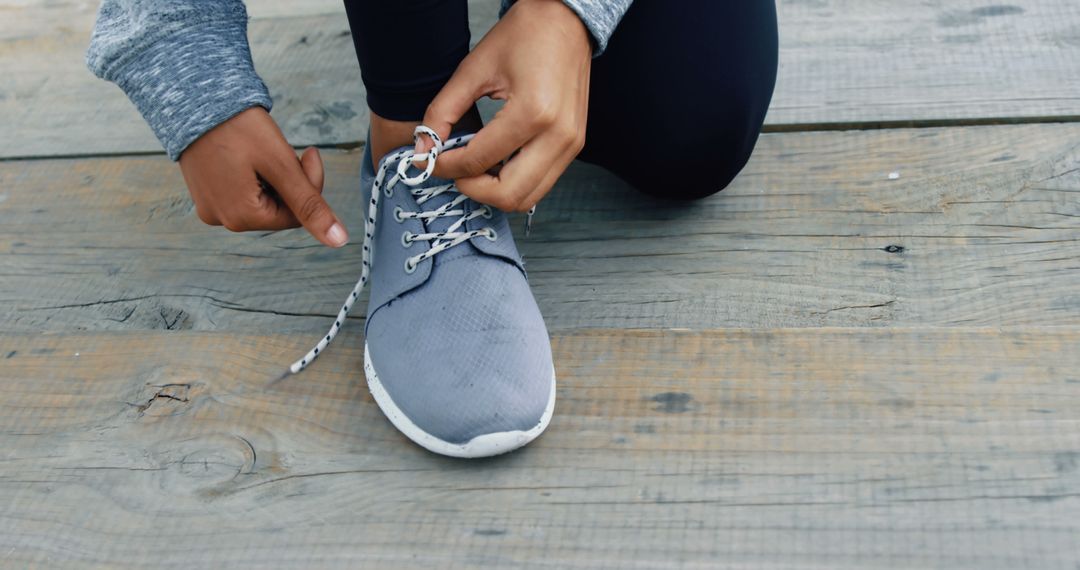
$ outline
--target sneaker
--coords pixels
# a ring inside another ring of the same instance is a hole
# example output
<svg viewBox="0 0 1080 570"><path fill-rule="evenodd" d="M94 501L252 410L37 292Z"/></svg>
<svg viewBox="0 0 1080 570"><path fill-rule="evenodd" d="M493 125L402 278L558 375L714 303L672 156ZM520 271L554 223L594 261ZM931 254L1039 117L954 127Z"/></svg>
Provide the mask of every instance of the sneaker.
<svg viewBox="0 0 1080 570"><path fill-rule="evenodd" d="M429 135L436 145L429 153L417 156L409 146L386 155L375 170L369 149L365 154L361 179L363 188L371 188L362 255L362 275L331 329L316 347L289 369L295 374L308 365L333 339L371 274L371 287L365 333L365 374L374 400L397 429L422 447L441 455L471 458L493 456L522 447L543 432L552 417L555 397L555 378L548 332L527 283L524 268L503 212L460 195L452 181L430 177L440 151L464 145L473 135L460 136L443 144L432 130L422 126L415 133ZM427 159L426 170L418 171L412 164Z"/></svg>

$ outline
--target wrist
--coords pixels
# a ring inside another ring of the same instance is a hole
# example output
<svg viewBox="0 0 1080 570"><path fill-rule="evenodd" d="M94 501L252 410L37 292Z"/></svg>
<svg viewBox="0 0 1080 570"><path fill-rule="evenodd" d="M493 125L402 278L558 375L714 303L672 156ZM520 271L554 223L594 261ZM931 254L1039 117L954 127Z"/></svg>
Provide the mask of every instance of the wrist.
<svg viewBox="0 0 1080 570"><path fill-rule="evenodd" d="M595 40L579 14L561 0L517 0L511 9L522 9L529 12L530 17L535 17L540 21L548 22L556 26L566 34L568 41L581 45L591 52L595 49Z"/></svg>
<svg viewBox="0 0 1080 570"><path fill-rule="evenodd" d="M254 70L246 38L246 28L243 22L221 21L202 24L198 29L187 30L159 40L143 49L137 57L114 69L110 77L126 94L152 129L171 159L177 160L186 147L209 130L242 112L256 106L269 110L273 106L268 90Z"/></svg>

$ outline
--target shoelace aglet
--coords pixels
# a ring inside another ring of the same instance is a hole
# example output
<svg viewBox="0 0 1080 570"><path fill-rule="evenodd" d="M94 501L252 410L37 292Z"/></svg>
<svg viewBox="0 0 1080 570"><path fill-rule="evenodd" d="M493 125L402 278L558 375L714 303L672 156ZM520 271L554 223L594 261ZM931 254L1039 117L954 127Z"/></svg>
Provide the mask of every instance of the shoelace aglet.
<svg viewBox="0 0 1080 570"><path fill-rule="evenodd" d="M535 204L526 214L525 223L525 234L527 238L530 235L532 226L532 221L536 208Z"/></svg>

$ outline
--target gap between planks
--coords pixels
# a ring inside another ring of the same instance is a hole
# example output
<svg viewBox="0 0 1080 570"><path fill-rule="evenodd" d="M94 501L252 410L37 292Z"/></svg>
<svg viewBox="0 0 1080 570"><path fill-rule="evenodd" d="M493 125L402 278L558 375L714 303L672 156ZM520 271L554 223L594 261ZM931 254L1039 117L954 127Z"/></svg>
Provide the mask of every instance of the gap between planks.
<svg viewBox="0 0 1080 570"><path fill-rule="evenodd" d="M797 123L764 124L762 134L775 133L800 133L850 131L865 131L895 129L931 129L951 127L962 127L1051 124L1064 124L1080 122L1080 115L1059 115L1061 116L1025 117L1026 116L941 119L855 122ZM165 156L164 151L143 151L84 153L0 156L0 162L9 161L28 161L37 160L114 158L148 156ZM302 151L309 147L313 147L323 150L335 150L350 151L363 149L367 140L356 140L336 143L293 145L293 150ZM496 106L492 105L492 111L484 114L486 123L493 115Z"/></svg>
<svg viewBox="0 0 1080 570"><path fill-rule="evenodd" d="M778 3L781 49L777 90L766 121L782 129L829 128L866 128L871 125L936 126L942 119L964 124L1020 120L1035 121L1075 118L1080 110L1079 45L1073 41L1080 11L1072 0L1013 0L1008 6L987 6L984 0L958 0L950 3L866 2L857 0ZM0 142L0 155L40 156L50 154L70 156L159 149L157 142L119 90L92 77L81 62L93 20L92 6L61 2L42 5L31 3L10 11L0 34L13 37L0 52L0 66L10 70L7 88L0 87L0 123L11 126L12 133ZM252 12L274 17L254 17L250 27L253 57L277 102L273 113L288 138L300 146L361 141L367 122L362 85L342 8L324 2L315 7L252 1ZM495 21L496 0L473 0L469 6L474 40Z"/></svg>
<svg viewBox="0 0 1080 570"><path fill-rule="evenodd" d="M1079 561L1080 455L1080 327L1030 328L712 330L692 332L600 330L557 333L552 340L559 380L557 411L548 433L519 453L471 463L434 456L410 444L380 415L362 381L362 338L349 332L307 371L267 391L261 382L307 345L294 335L151 332L0 335L0 550L9 564L167 568L212 567L261 568L375 565L398 568L471 566L572 568L848 567L1071 568Z"/></svg>
<svg viewBox="0 0 1080 570"><path fill-rule="evenodd" d="M1080 124L1060 124L764 135L745 170L725 192L691 204L648 199L599 168L575 163L539 209L531 236L517 235L535 294L551 331L587 327L670 328L868 326L1080 325L1080 211L1074 198L1080 189ZM0 163L0 217L0 300L13 309L0 314L0 328L7 331L132 329L269 330L321 334L356 280L360 244L333 251L318 245L302 230L237 235L203 225L196 217L176 166L162 157L121 158ZM359 151L324 152L327 179L325 195L354 235L361 235L364 201L356 186Z"/></svg>

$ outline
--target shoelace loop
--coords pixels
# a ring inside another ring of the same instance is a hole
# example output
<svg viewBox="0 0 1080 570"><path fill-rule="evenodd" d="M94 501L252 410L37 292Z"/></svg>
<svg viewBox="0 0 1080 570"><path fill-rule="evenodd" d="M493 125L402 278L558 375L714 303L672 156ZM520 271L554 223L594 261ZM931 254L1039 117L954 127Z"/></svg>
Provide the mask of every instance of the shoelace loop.
<svg viewBox="0 0 1080 570"><path fill-rule="evenodd" d="M436 132L422 124L414 129L414 143L418 142L421 134L426 135L433 141L433 147L426 153L414 153L406 159L399 161L397 167L397 175L399 180L409 186L416 186L427 180L434 171L436 161L443 148L442 140ZM414 177L409 177L406 173L410 167L426 160L427 164L424 170Z"/></svg>

